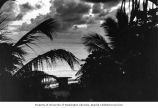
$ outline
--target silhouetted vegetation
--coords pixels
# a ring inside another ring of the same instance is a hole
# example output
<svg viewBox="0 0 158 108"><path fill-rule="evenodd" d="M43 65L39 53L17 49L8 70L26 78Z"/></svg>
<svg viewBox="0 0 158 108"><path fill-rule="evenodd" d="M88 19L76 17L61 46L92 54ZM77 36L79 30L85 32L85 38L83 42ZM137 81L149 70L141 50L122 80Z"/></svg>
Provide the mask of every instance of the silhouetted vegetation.
<svg viewBox="0 0 158 108"><path fill-rule="evenodd" d="M71 68L74 69L74 65L79 63L77 58L70 52L62 49L52 50L40 55L41 54L24 64L25 56L28 52L24 50L24 46L33 49L30 44L35 44L34 42L38 40L41 36L34 35L39 32L53 41L58 25L55 19L51 18L46 20L31 30L15 43L11 42L6 36L5 23L6 18L0 17L0 81L0 101L157 101L158 99L158 63L157 59L158 39L158 9L156 0L144 0L142 4L139 0L122 0L121 8L117 10L115 18L110 17L106 18L104 22L101 26L104 30L106 34L102 36L96 33L90 33L82 38L84 44L88 50L89 54L84 63L76 75L79 75L77 79L80 82L76 84L68 84L68 78L60 78L47 74L38 68L43 68L44 63L50 66L54 65L56 60L65 60ZM52 89L46 89L46 84L42 82L43 78L55 78L59 85L59 87ZM86 0L84 1L97 2L107 2L110 0L100 0L96 1L92 0ZM0 4L0 9L7 0L3 0ZM149 1L153 3L151 8L149 8ZM130 6L126 9L127 1ZM105 36L108 37L109 41L105 40Z"/></svg>
<svg viewBox="0 0 158 108"><path fill-rule="evenodd" d="M38 56L33 59L24 65L23 63L25 60L25 55L29 53L23 49L26 47L33 49L30 44L35 44L34 41L36 41L42 37L43 36L45 36L52 40L56 34L56 30L58 29L58 25L55 19L51 18L44 21L24 35L24 36L15 43L13 43L10 39L6 37L8 32L5 28L6 23L5 23L7 18L3 18L2 14L1 13L0 22L0 40L0 51L1 49L0 58L0 100L3 101L44 101L49 100L47 99L52 100L52 98L48 95L52 94L44 88L41 82L41 80L45 77L50 75L43 73L45 72L38 71L43 65L45 63L50 66L54 65L56 60L63 60L67 62L73 70L74 64L78 64L79 63L77 58L70 52L63 49L52 50ZM2 0L5 1L0 4L0 9L2 6L6 1L7 0ZM39 33L43 34L42 36L38 36L34 34ZM30 77L25 78L24 75L28 76ZM28 74L30 75L25 75Z"/></svg>
<svg viewBox="0 0 158 108"><path fill-rule="evenodd" d="M127 9L125 8L126 4L126 0L123 0L121 8L117 11L116 16L116 20L110 17L106 19L104 23L100 26L104 28L106 35L110 40L109 44L104 38L97 34L91 34L87 36L83 37L83 43L88 49L90 53L88 57L85 61L85 64L81 68L77 74L81 74L79 78L81 86L85 89L85 96L87 93L87 100L102 101L154 101L158 100L157 83L158 74L157 65L157 46L158 41L157 37L158 33L158 20L155 20L158 18L156 6L148 9L148 0L144 1L143 4L140 4L139 0L135 0L129 1L132 5L130 12L128 14L126 13Z"/></svg>

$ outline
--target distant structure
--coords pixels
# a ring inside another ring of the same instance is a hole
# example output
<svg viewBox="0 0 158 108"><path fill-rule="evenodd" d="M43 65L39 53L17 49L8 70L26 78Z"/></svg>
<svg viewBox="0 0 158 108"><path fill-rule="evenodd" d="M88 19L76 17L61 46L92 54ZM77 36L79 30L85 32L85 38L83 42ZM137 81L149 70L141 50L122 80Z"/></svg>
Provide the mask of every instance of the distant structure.
<svg viewBox="0 0 158 108"><path fill-rule="evenodd" d="M57 82L59 84L59 88L66 88L68 85L68 79L72 77L59 77L52 75L50 75L42 71L30 71L32 72L24 73L22 74L24 75L17 76L19 75L15 76L19 79L24 80L29 83L31 84L35 83L33 84L37 85L37 83L41 85L44 84L46 84L47 81L49 82L51 80L49 80L42 81L42 79L54 78Z"/></svg>
<svg viewBox="0 0 158 108"><path fill-rule="evenodd" d="M73 24L72 29L77 30L80 28L87 28L87 24L82 24L78 25L74 25Z"/></svg>
<svg viewBox="0 0 158 108"><path fill-rule="evenodd" d="M57 77L57 79L56 79L59 84L59 88L67 88L68 86L68 79L72 77Z"/></svg>

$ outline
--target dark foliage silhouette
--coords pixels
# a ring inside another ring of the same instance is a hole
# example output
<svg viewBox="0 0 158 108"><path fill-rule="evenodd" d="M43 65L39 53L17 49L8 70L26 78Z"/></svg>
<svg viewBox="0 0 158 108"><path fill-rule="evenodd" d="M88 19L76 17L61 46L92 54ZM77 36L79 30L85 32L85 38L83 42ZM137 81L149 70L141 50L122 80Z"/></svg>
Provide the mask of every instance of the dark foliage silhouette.
<svg viewBox="0 0 158 108"><path fill-rule="evenodd" d="M28 47L28 44L34 44L32 43L35 39L36 40L41 36L33 36L33 34L39 33L43 33L44 34L52 40L54 35L51 34L55 34L55 30L56 31L58 26L56 21L52 18L51 18L49 19L48 19L43 22L34 28L26 34L19 40L17 40L19 41L15 43L15 46L27 45Z"/></svg>
<svg viewBox="0 0 158 108"><path fill-rule="evenodd" d="M158 96L158 92L156 91L158 86L156 84L158 75L157 74L157 68L156 64L157 64L156 58L157 52L156 50L157 46L157 39L158 29L157 25L158 21L156 19L157 17L156 12L156 8L147 9L148 4L148 0L143 2L143 4L141 5L139 1L135 0L132 1L132 8L129 16L126 12L125 5L125 0L122 3L122 7L117 11L116 15L116 19L111 18L107 18L103 24L100 26L104 28L106 35L110 40L110 44L101 38L94 38L94 34L92 34L87 37L85 36L83 40L84 45L87 47L90 53L88 57L85 61L78 73L81 86L85 89L85 93L87 100L92 100L117 101L121 100L122 101L141 101L146 100L150 101L157 100ZM143 9L139 7L142 6Z"/></svg>
<svg viewBox="0 0 158 108"><path fill-rule="evenodd" d="M67 100L94 101L158 101L158 87L156 82L158 82L157 54L158 40L157 38L158 34L158 26L157 1L155 0L144 0L142 5L139 0L122 0L122 6L118 10L115 18L107 17L105 21L101 26L105 31L106 35L110 40L108 41L102 36L96 33L92 33L87 35L83 37L83 43L86 47L89 53L88 57L84 60L85 62L81 67L81 69L77 72L79 84L72 84L69 86L71 95ZM56 60L63 60L67 62L69 66L73 69L75 64L79 64L78 59L70 52L63 49L58 49L49 51L36 57L24 64L26 52L23 48L28 47L32 49L31 44L35 44L34 42L42 37L37 35L40 33L52 40L56 34L55 33L58 27L58 25L55 19L50 18L41 23L27 33L19 40L15 43L12 43L6 36L7 30L5 33L5 20L7 19L0 16L0 63L0 101L14 101L18 100L23 101L46 101L55 100L56 96L52 96L52 91L45 89L45 84L41 83L42 79L47 77L51 77L57 79L57 77L49 75L42 71L39 71L39 68L43 68L45 63L50 66L54 65ZM128 8L125 8L126 2L132 3L129 13L126 12ZM90 2L109 2L109 0L83 0ZM1 8L7 0L3 0L0 4L0 8ZM149 2L150 1L153 3L152 8L148 8ZM57 90L61 91L61 88ZM116 0L117 2L120 0Z"/></svg>
<svg viewBox="0 0 158 108"><path fill-rule="evenodd" d="M73 70L74 65L79 63L77 58L70 52L63 49L53 50L47 52L38 56L26 64L22 64L25 60L25 56L28 52L24 51L24 47L28 47L32 49L31 44L35 44L34 41L37 41L41 37L45 35L47 37L51 39L52 40L56 34L56 30L58 29L58 25L55 19L51 18L47 19L24 35L24 36L15 43L13 43L9 38L5 38L8 32L5 28L7 23L5 23L7 18L3 18L1 15L0 20L1 27L0 42L0 51L1 49L0 58L0 96L1 96L0 100L5 101L27 100L26 101L32 100L36 101L37 100L41 100L43 97L36 91L44 91L44 88L42 88L41 79L47 74L42 74L40 75L41 77L39 78L39 74L32 75L34 71L41 73L42 72L38 71L40 67L43 67L43 62L46 62L47 65L52 65L54 64L56 60L63 60L67 62ZM30 74L30 79L29 78L21 80L18 80L22 78L20 78L24 74L26 73ZM31 88L29 87L30 85L30 80L32 83ZM41 36L38 36L39 33L44 35ZM46 93L47 94L49 93L43 92L42 94ZM4 2L0 5L2 5L6 2ZM35 92L29 92L30 90Z"/></svg>
<svg viewBox="0 0 158 108"><path fill-rule="evenodd" d="M79 64L79 62L77 61L79 61L72 53L62 49L58 49L56 50L52 50L45 53L41 55L40 55L32 60L30 61L26 64L19 70L16 72L15 76L21 77L19 76L24 74L22 73L26 73L29 72L33 70L38 70L40 68L44 68L43 66L44 62L48 63L47 65L51 66L50 67L57 62L54 61L59 60L63 60L67 62L73 70L74 66L74 64Z"/></svg>

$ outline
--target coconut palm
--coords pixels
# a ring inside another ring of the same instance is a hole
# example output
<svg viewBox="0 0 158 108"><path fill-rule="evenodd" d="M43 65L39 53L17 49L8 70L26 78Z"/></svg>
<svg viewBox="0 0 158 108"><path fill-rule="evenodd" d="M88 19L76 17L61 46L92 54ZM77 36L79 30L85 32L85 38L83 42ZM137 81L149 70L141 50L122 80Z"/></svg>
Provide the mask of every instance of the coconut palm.
<svg viewBox="0 0 158 108"><path fill-rule="evenodd" d="M24 65L23 63L25 54L28 54L23 49L24 46L29 46L27 47L31 48L30 44L32 44L36 40L40 38L41 37L35 36L32 35L39 32L45 34L51 39L53 39L52 35L50 34L54 33L55 28L51 31L54 26L54 19L48 19L42 23L25 35L16 43L1 43L0 46L1 51L2 51L0 55L1 81L2 82L1 85L16 85L20 82L16 82L12 84L7 81L3 80L7 77L4 78L4 76L10 76L9 79L13 78L17 80L20 77L18 76L22 76L24 72L29 72L31 75L33 70L37 70L41 67L42 67L45 62L48 64L46 65L52 65L54 64L56 60L65 60L70 66L73 70L74 64L78 64L78 60L72 53L65 50L64 49L52 50L38 56ZM4 100L5 100L5 97L7 101L10 97L12 101L13 100L14 100L16 96L15 95L11 96L13 94L16 94L14 93L10 93L11 91L8 92L11 94L10 96L8 93L8 96L4 96ZM16 86L12 86L14 87L10 89L16 89L19 87L19 86L16 88ZM6 91L9 88L5 88L7 89L3 91ZM46 27L50 27L51 28L46 28ZM7 84L3 83L6 82L7 82ZM11 76L14 75L13 77ZM22 82L25 83L27 82ZM4 94L3 92L1 93ZM10 74L11 73L13 74ZM13 83L13 80L12 81Z"/></svg>
<svg viewBox="0 0 158 108"><path fill-rule="evenodd" d="M18 41L14 44L6 43L1 43L1 47L4 53L6 49L6 53L9 55L7 56L11 56L11 54L15 54L14 55L22 58L23 54L25 54L24 49L23 51L23 46L26 46L31 47L30 44L34 44L33 42L41 37L37 36L34 36L35 33L42 33L49 37L51 39L53 39L52 34L52 32L53 34L56 26L57 26L55 20L53 19L49 19L40 24L36 27L26 34ZM41 55L35 59L34 60L33 62L29 62L30 64L28 65L27 63L27 68L30 69L31 65L35 65L36 68L39 62L42 63L43 60L46 59L47 59L46 62L48 63L51 61L47 60L49 59L53 62L57 59L62 59L68 62L69 66L70 65L72 69L73 67L73 63L77 63L77 58L71 53L67 51L63 50L53 50L44 54L44 56ZM15 62L15 64L13 63L11 63L15 61L11 60L13 61L11 62L6 62L12 64L14 67L14 70L16 66L14 66L20 64L18 62L19 59L19 61L21 64L23 59L18 58ZM12 68L6 68L10 66L11 65L7 64L6 67L2 67L5 69L8 69L10 72ZM7 55L5 54L3 54L3 56ZM2 58L6 59L4 57L1 57ZM12 57L8 57L6 58L11 58ZM40 67L42 65L41 63ZM14 57L13 59L15 60ZM9 52L10 50L10 54ZM12 59L8 59L10 60ZM4 62L3 60L2 62ZM26 67L25 65L24 67ZM46 28L47 27L49 28ZM16 51L18 52L15 52Z"/></svg>
<svg viewBox="0 0 158 108"><path fill-rule="evenodd" d="M6 40L5 41L3 37L5 35L1 35L2 41L0 44L0 51L1 49L0 58L0 85L8 85L4 87L1 87L0 94L2 98L2 100L13 100L17 98L16 92L16 90L18 94L18 89L16 88L19 88L18 83L20 83L16 81L19 77L15 77L21 75L22 77L23 72L28 72L31 74L33 73L31 73L34 69L37 70L38 70L41 65L42 67L44 62L45 62L50 65L52 65L54 64L56 60L65 60L70 66L73 69L75 63L78 63L78 60L72 53L65 50L64 49L52 50L40 55L27 63L27 64L24 65L23 63L25 56L27 53L23 48L25 46L29 46L27 47L31 48L30 44L34 44L34 41L40 38L39 36L34 36L35 33L42 33L44 34L51 39L53 39L53 38L52 34L56 32L54 32L56 25L55 27L56 24L54 19L49 19L40 24L36 27L21 38L17 43L13 43L9 41L7 43ZM3 94L7 94L5 92L9 95L4 95L3 97ZM13 81L13 78L15 79L17 79ZM15 92L13 92L9 91L11 90ZM27 82L22 82L25 83Z"/></svg>
<svg viewBox="0 0 158 108"><path fill-rule="evenodd" d="M1 49L0 58L0 77L5 79L5 77L8 77L16 71L18 65L21 66L22 66L23 63L21 62L25 59L24 58L23 56L27 53L24 50L19 47L14 46L14 45L15 44L11 43L11 39L10 39L5 36L9 33L6 29L6 24L7 24L6 22L7 18L2 16L2 12L0 15L0 51Z"/></svg>
<svg viewBox="0 0 158 108"><path fill-rule="evenodd" d="M1 49L0 58L0 65L1 63L0 68L1 75L3 73L4 76L6 71L8 73L12 72L11 73L13 74L17 68L17 65L21 65L22 67L23 62L22 64L22 60L24 60L24 57L23 57L26 53L24 50L18 47L13 46L13 44L7 43L0 43L0 51Z"/></svg>
<svg viewBox="0 0 158 108"><path fill-rule="evenodd" d="M103 49L107 51L107 53L112 54L114 59L122 63L128 60L131 56L135 56L140 54L140 50L141 50L143 46L142 43L143 43L142 36L143 30L148 29L148 26L152 27L151 26L152 22L151 19L149 19L145 20L144 17L146 16L140 16L140 14L135 14L137 13L141 13L140 7L138 3L140 3L137 1L132 1L135 2L134 7L131 11L131 13L130 18L126 13L124 9L125 9L122 5L122 8L117 11L116 15L116 19L110 18L110 17L106 19L104 23L100 26L104 28L107 37L108 36L110 40L110 43L106 42L103 37L102 37L97 34L92 34L88 36L83 37L83 43L86 47L87 46L88 51L91 52L99 50L103 50ZM144 2L143 6L143 10L146 10L146 5ZM145 25L146 23L144 22L148 22L147 25ZM156 22L152 25L155 26ZM155 13L154 13L155 15L157 14ZM136 19L136 20L134 19L135 17ZM132 43L135 42L135 44ZM102 2L104 1L99 1Z"/></svg>
<svg viewBox="0 0 158 108"><path fill-rule="evenodd" d="M19 69L15 75L17 77L21 77L23 73L25 73L29 72L31 74L30 72L34 70L40 70L38 69L43 68L43 64L46 63L51 67L54 63L57 63L54 61L59 60L63 60L67 62L72 69L74 68L74 64L78 64L79 63L77 58L70 52L63 49L56 49L58 50L54 49L56 50L52 50L45 53L36 57L23 66L20 70Z"/></svg>
<svg viewBox="0 0 158 108"><path fill-rule="evenodd" d="M131 39L136 40L137 37L130 37L132 36L128 34L130 34L133 32L128 33L130 28L129 25L128 17L126 13L124 11L118 10L117 15L116 14L117 22L116 20L111 18L107 18L105 22L100 26L103 27L106 33L106 36L108 36L110 40L110 42L107 42L104 38L104 37L98 34L90 34L87 36L83 37L83 43L87 48L89 52L93 54L95 52L103 52L105 53L100 53L105 56L111 57L111 60L113 60L118 63L121 62L122 62L122 57L126 58L123 56L128 54L126 53L131 53L132 51L130 50L134 47L130 45L132 44Z"/></svg>
<svg viewBox="0 0 158 108"><path fill-rule="evenodd" d="M82 38L83 42L83 43L87 48L88 52L91 53L95 51L99 51L102 50L108 52L112 51L111 50L111 49L108 45L108 44L104 38L105 37L103 37L100 35L96 33L92 33L90 34L89 34L85 36Z"/></svg>
<svg viewBox="0 0 158 108"><path fill-rule="evenodd" d="M22 76L23 72L28 72L32 75L31 71L37 70L41 67L42 67L44 63L47 63L47 65L52 65L54 64L56 60L63 60L67 62L73 70L74 64L79 63L77 58L70 52L63 49L53 50L47 52L38 56L32 60L25 64L23 64L25 56L28 52L27 53L24 49L24 47L28 47L32 49L31 44L35 44L34 42L38 40L42 37L45 36L52 40L56 34L56 32L54 32L58 29L58 25L56 21L52 18L46 20L41 23L35 27L23 36L15 43L14 43L7 38L6 37L5 27L3 23L4 23L6 18L1 18L0 25L1 23L0 46L0 51L1 49L0 58L0 85L7 85L9 87L14 84L12 82L11 84L13 78L16 79L18 79L17 75L18 76ZM0 95L5 94L7 94L2 92L6 92L9 88L8 88L2 87L4 88L3 90L1 86L0 94L1 93ZM8 100L10 95L8 96L4 96L4 100ZM10 80L11 78L11 82L7 80L8 76ZM39 33L44 35L40 36L37 35ZM12 88L9 90L16 88L16 86ZM12 96L13 98L15 97L13 96ZM2 98L3 100L3 95Z"/></svg>
<svg viewBox="0 0 158 108"><path fill-rule="evenodd" d="M130 16L127 15L124 5L120 8L116 14L116 19L111 18L107 18L101 26L105 31L107 36L109 37L110 43L106 42L102 37L98 36L93 36L96 34L89 35L88 37L84 37L84 42L85 46L88 46L88 49L91 53L85 61L85 63L77 73L82 75L78 77L80 78L81 84L91 90L91 87L96 88L101 88L101 91L98 91L98 93L102 91L102 94L105 93L103 98L106 99L106 97L111 98L118 99L117 96L124 100L131 99L139 100L138 97L146 99L150 97L150 99L156 99L154 95L157 94L156 89L157 86L153 83L155 82L158 76L155 72L157 71L155 58L157 53L155 49L157 45L156 44L157 25L157 21L153 20L156 16L156 11L152 10L147 10L147 4L143 3L143 10L139 10L141 9L138 1L133 7L135 7L131 11ZM154 93L149 90L144 88L153 88ZM142 16L137 13L145 13ZM111 88L108 84L113 86L116 88ZM94 90L93 94L98 90ZM154 13L150 16L149 13ZM152 36L148 35L152 33ZM114 81L116 83L110 83ZM106 87L102 86L106 84ZM154 84L154 86L150 86ZM119 87L115 85L121 86ZM101 95L97 94L101 97ZM113 98L113 94L115 94ZM119 93L116 92L119 91ZM120 96L117 95L120 94Z"/></svg>
<svg viewBox="0 0 158 108"><path fill-rule="evenodd" d="M43 22L31 30L23 36L22 37L22 38L17 41L14 46L20 46L24 45L29 46L29 45L34 43L32 42L36 40L41 37L39 36L32 36L37 33L41 33L45 35L52 40L53 38L54 35L55 37L55 31L57 30L58 26L57 22L53 18L49 18L51 19L48 19Z"/></svg>
<svg viewBox="0 0 158 108"><path fill-rule="evenodd" d="M94 33L87 36L83 37L83 43L87 48L90 53L88 57L85 61L85 63L78 72L77 75L80 74L82 75L79 78L81 85L92 91L92 93L89 98L92 98L96 100L110 100L110 98L115 99L123 98L120 93L115 92L120 90L118 89L122 89L122 88L118 86L121 84L124 75L122 69L122 65L123 59L125 59L128 57L124 57L129 53L130 53L131 48L129 38L132 38L129 36L125 36L125 34L128 35L127 32L129 25L128 18L124 11L118 10L117 14L116 16L117 20L111 18L107 18L105 23L102 24L102 26L106 31L106 36L108 36L110 40L110 42L106 41L103 36ZM112 87L110 86L114 87L116 88L110 88ZM94 95L93 91L94 92L96 93ZM101 93L103 94L101 96L100 92ZM104 85L106 85L106 89L105 87ZM124 39L124 41L121 40Z"/></svg>

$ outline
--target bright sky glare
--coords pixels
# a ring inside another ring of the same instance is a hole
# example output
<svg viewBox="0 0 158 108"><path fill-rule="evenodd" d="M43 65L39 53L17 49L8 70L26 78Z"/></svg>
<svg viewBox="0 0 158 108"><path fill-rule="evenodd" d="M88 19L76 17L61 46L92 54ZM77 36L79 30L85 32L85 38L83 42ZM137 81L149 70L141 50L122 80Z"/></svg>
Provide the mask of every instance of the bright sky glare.
<svg viewBox="0 0 158 108"><path fill-rule="evenodd" d="M19 5L26 4L24 3L29 3L31 6L36 7L34 6L39 5L42 7L39 9L34 9L31 11L27 13L26 14L22 19L23 20L15 21L11 24L14 25L23 25L21 24L26 23L30 24L32 22L30 20L35 18L40 15L45 15L50 12L50 8L52 4L50 2L53 0L18 0L16 1L17 7L15 8L16 12L16 13L20 13Z"/></svg>

